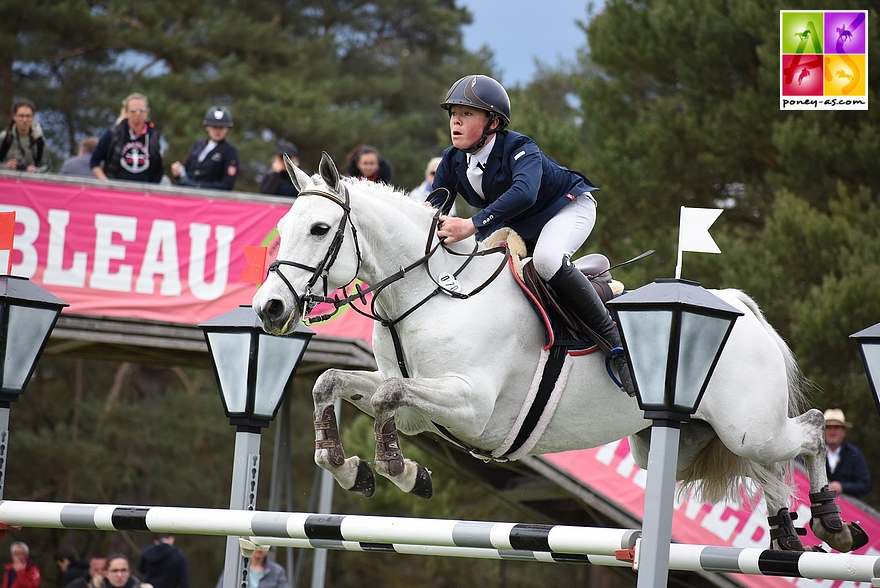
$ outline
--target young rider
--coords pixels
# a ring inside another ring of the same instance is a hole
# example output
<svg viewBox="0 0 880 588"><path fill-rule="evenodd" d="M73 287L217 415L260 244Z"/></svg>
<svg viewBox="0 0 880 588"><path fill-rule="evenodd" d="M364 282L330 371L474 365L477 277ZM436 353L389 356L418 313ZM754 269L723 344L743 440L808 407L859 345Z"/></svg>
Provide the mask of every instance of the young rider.
<svg viewBox="0 0 880 588"><path fill-rule="evenodd" d="M470 205L481 209L471 218L442 216L437 235L450 244L476 234L480 241L501 227L510 227L528 242L533 243L532 262L537 272L580 319L618 351L611 356L626 392L633 396L634 390L625 357L622 353L619 333L607 310L588 279L570 263L570 257L585 241L594 227L596 216L596 202L591 193L598 189L582 174L566 169L544 154L530 137L505 129L510 122L510 100L502 85L487 75L468 75L453 84L440 106L448 111L452 146L446 150L435 174L433 188L447 188L453 196L459 193ZM435 208L443 204L446 195L441 193L430 199Z"/></svg>

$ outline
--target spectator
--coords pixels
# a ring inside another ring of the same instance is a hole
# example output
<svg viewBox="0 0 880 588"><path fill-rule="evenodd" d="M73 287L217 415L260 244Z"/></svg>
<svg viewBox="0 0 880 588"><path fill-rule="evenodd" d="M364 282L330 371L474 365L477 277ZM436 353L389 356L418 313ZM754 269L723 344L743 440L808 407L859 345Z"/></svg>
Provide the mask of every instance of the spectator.
<svg viewBox="0 0 880 588"><path fill-rule="evenodd" d="M59 588L62 588L77 579L88 576L89 567L88 563L79 559L74 548L68 545L64 545L57 549L55 555L55 562L59 569L58 584Z"/></svg>
<svg viewBox="0 0 880 588"><path fill-rule="evenodd" d="M203 122L208 138L197 141L191 149L185 165L176 160L171 166L171 174L177 184L198 188L204 188L222 190L232 190L235 184L238 168L238 155L235 147L225 139L233 126L233 120L229 110L221 106L212 106L207 112Z"/></svg>
<svg viewBox="0 0 880 588"><path fill-rule="evenodd" d="M41 126L34 119L36 108L32 101L25 99L19 99L14 102L11 110L12 118L6 130L0 133L0 164L4 164L7 169L30 172L48 172L51 166L50 158Z"/></svg>
<svg viewBox="0 0 880 588"><path fill-rule="evenodd" d="M2 588L39 588L41 577L40 571L36 565L30 561L28 546L22 542L13 542L10 547L12 559L12 563L6 564L4 570Z"/></svg>
<svg viewBox="0 0 880 588"><path fill-rule="evenodd" d="M98 139L95 137L89 137L80 141L78 155L65 161L60 171L61 174L89 177L94 177L91 168L91 155L95 150L98 144Z"/></svg>
<svg viewBox="0 0 880 588"><path fill-rule="evenodd" d="M428 197L433 190L433 182L438 165L442 161L442 157L434 157L429 160L425 172L425 181L409 193L410 198L420 203L425 203ZM454 201L449 213L450 216L458 216Z"/></svg>
<svg viewBox="0 0 880 588"><path fill-rule="evenodd" d="M362 145L350 153L348 157L345 172L348 176L375 182L383 182L391 185L393 177L393 169L389 162L383 158L381 156L376 148L369 145Z"/></svg>
<svg viewBox="0 0 880 588"><path fill-rule="evenodd" d="M284 569L281 565L266 560L267 551L255 551L249 560L248 573L248 584L249 588L288 588L288 584L286 574ZM222 574L217 584L216 588L222 588L223 584L223 576Z"/></svg>
<svg viewBox="0 0 880 588"><path fill-rule="evenodd" d="M410 198L420 203L424 203L428 196L433 190L432 186L437 167L442 159L442 157L434 157L429 160L425 172L425 181L423 182L409 193Z"/></svg>
<svg viewBox="0 0 880 588"><path fill-rule="evenodd" d="M298 166L300 161L298 155L298 149L294 143L282 139L278 141L271 166L271 170L266 172L261 181L259 189L259 193L296 197L299 193L293 184L287 171L282 157L286 153L293 163Z"/></svg>
<svg viewBox="0 0 880 588"><path fill-rule="evenodd" d="M826 464L826 470L829 482L828 488L837 492L860 498L867 494L871 488L871 480L867 464L860 450L853 445L845 441L846 430L853 425L846 421L844 412L840 409L833 408L825 411L825 439L827 455Z"/></svg>
<svg viewBox="0 0 880 588"><path fill-rule="evenodd" d="M107 560L105 557L92 557L89 562L88 574L82 577L76 579L64 586L64 588L102 588L105 575L105 571Z"/></svg>
<svg viewBox="0 0 880 588"><path fill-rule="evenodd" d="M138 569L145 581L151 584L156 588L189 588L188 562L186 557L181 550L174 545L175 537L171 534L163 533L155 536L152 544L144 549Z"/></svg>
<svg viewBox="0 0 880 588"><path fill-rule="evenodd" d="M103 582L103 588L146 588L150 585L141 582L138 578L131 573L131 567L128 557L120 553L108 555Z"/></svg>
<svg viewBox="0 0 880 588"><path fill-rule="evenodd" d="M114 179L158 183L162 180L163 174L160 133L148 119L150 110L147 98L141 94L134 93L125 98L120 116L113 128L108 130L102 135L90 161L93 174L100 179Z"/></svg>

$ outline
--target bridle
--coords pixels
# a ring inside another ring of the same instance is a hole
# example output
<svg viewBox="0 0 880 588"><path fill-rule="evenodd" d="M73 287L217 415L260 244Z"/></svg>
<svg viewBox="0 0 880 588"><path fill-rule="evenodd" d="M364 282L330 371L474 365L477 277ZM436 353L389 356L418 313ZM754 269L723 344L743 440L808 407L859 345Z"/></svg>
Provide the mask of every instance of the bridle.
<svg viewBox="0 0 880 588"><path fill-rule="evenodd" d="M344 210L335 234L323 259L314 267L293 261L277 259L270 264L268 270L277 274L295 297L300 299L302 304L301 315L306 320L307 315L317 304L322 302L335 303L337 299L328 297L328 274L340 251L344 240L345 229L347 224L351 226L357 261L357 266L354 275L348 284L354 281L363 262L358 240L356 227L351 221L351 212L349 192L346 186L342 185L342 193L344 201L334 194L319 190L305 190L299 193L298 197L313 195L325 198L337 204ZM306 286L306 291L302 298L298 296L295 289L279 269L282 264L313 272ZM320 278L322 280L323 290L323 295L313 294L312 289Z"/></svg>
<svg viewBox="0 0 880 588"><path fill-rule="evenodd" d="M328 320L338 312L341 307L348 305L357 312L390 328L395 347L399 348L399 340L394 325L422 306L435 295L442 292L458 299L466 299L478 293L496 278L507 263L510 255L506 245L493 247L478 251L476 243L471 253L460 253L452 250L439 240L432 246L433 239L445 204L435 212L428 235L424 255L406 267L401 267L397 272L363 289L358 283L354 287L355 292L349 296L347 289L356 279L363 261L355 226L351 219L350 194L345 184L341 184L342 198L330 192L315 189L301 191L298 197L317 196L325 198L340 206L343 210L336 232L323 259L315 267L293 261L277 259L269 265L268 271L276 273L292 293L302 303L301 314L305 323L312 324ZM441 246L450 254L467 258L464 262L452 275L456 278L474 258L495 253L504 253L504 259L486 281L468 293L454 291L441 285L431 272L429 260ZM422 265L437 288L396 319L383 318L376 309L377 297L385 287L404 278L406 274ZM328 290L328 274L342 247L346 225L350 225L357 259L355 274L341 289L344 297L330 296ZM285 265L312 272L304 293L300 298L293 286L279 269ZM332 313L315 317L306 316L320 303L328 303L334 306ZM369 313L353 304L357 299L366 304L366 293L374 293ZM323 286L323 295L315 294L312 289L320 278ZM404 377L409 377L402 361L402 353L397 354ZM450 196L447 190L447 201Z"/></svg>

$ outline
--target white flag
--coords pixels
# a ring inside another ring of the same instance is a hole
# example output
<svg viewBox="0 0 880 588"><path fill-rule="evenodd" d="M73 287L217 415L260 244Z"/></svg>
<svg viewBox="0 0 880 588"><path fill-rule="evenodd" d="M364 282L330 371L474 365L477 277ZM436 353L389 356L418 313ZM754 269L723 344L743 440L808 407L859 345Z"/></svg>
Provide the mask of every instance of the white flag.
<svg viewBox="0 0 880 588"><path fill-rule="evenodd" d="M710 253L722 253L710 234L709 229L721 213L722 209L687 208L681 206L679 242L679 256L683 251Z"/></svg>

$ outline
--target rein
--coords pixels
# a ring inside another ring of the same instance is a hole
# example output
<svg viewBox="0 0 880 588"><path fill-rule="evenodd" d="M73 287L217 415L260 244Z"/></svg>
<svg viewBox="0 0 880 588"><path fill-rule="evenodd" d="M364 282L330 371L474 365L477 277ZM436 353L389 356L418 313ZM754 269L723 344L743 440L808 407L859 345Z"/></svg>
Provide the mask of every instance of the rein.
<svg viewBox="0 0 880 588"><path fill-rule="evenodd" d="M299 197L313 195L328 199L340 206L344 212L328 250L322 261L314 267L292 261L276 259L269 266L268 271L276 273L296 298L297 294L290 281L278 270L283 264L313 272L306 286L306 293L301 297L303 321L310 325L331 319L343 306L348 305L359 314L378 322L390 330L403 377L409 377L403 358L399 336L394 326L426 303L434 296L442 292L455 298L464 300L480 292L496 278L507 264L510 253L506 246L498 246L478 251L476 245L471 253L460 253L452 250L441 241L431 246L443 207L435 212L428 234L424 255L406 267L402 267L395 273L364 289L358 284L354 285L355 292L349 295L346 288L355 280L363 262L355 226L351 219L350 197L347 187L342 184L344 200L331 193L319 190L307 190L300 192ZM456 278L467 266L473 258L496 253L504 253L504 259L488 279L468 293L463 293L444 287L431 273L429 261L441 246L449 254L466 258L463 264L451 275ZM406 274L424 264L427 275L437 287L424 298L396 319L383 318L378 312L376 306L379 294L388 286L404 278ZM329 296L327 279L329 270L335 261L343 243L346 224L351 226L357 258L356 274L342 288L343 298ZM322 302L332 304L334 308L331 313L314 317L305 316L318 304ZM365 312L353 304L357 299L366 304L367 293L374 293L369 312ZM323 284L323 295L314 294L311 290L320 278Z"/></svg>

